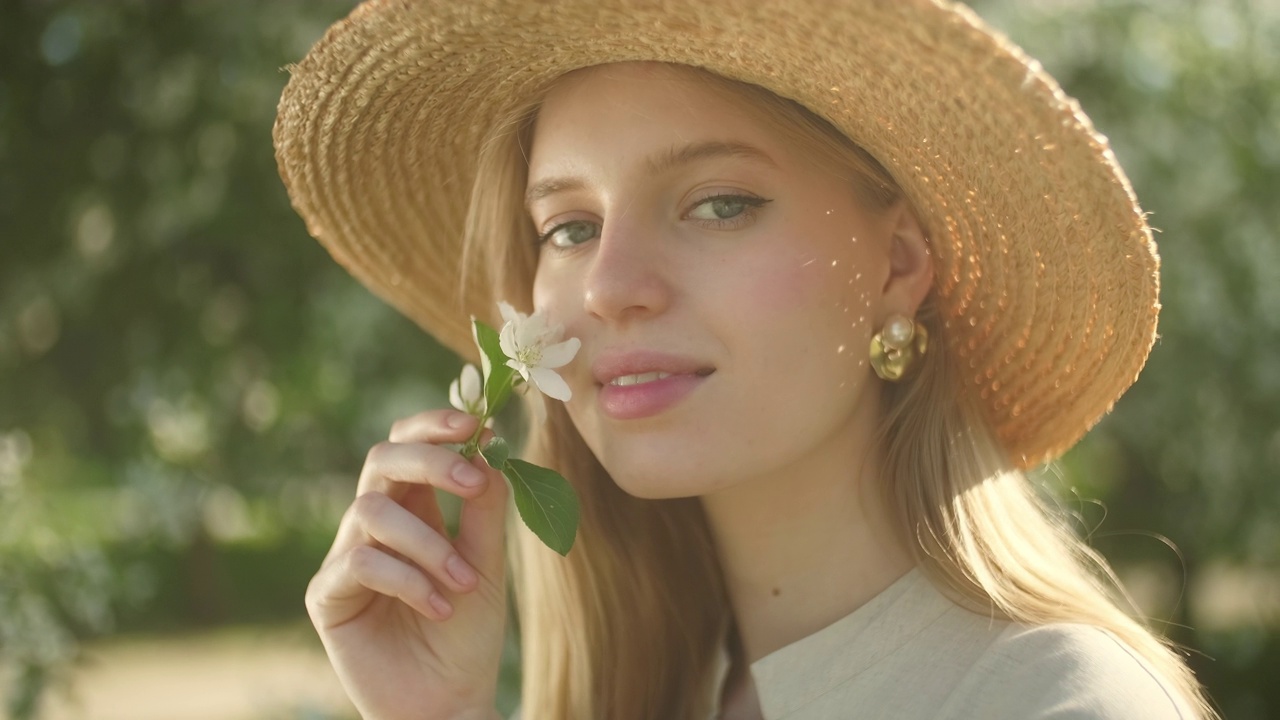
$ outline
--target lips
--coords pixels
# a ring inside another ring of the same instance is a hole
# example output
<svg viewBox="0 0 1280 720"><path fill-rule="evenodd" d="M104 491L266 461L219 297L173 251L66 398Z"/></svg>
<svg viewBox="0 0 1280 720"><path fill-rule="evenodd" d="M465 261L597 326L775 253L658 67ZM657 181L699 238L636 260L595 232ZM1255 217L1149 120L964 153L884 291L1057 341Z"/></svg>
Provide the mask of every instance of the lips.
<svg viewBox="0 0 1280 720"><path fill-rule="evenodd" d="M679 404L705 382L716 370L710 363L693 357L640 348L625 349L613 348L600 352L591 368L599 389L596 400L602 413L615 421L639 420L660 415ZM624 379L622 383L613 384L619 377Z"/></svg>
<svg viewBox="0 0 1280 720"><path fill-rule="evenodd" d="M625 386L636 385L663 379L672 376L670 373L660 372L654 372L626 375L616 378L609 383L610 385Z"/></svg>
<svg viewBox="0 0 1280 720"><path fill-rule="evenodd" d="M714 372L714 368L708 363L694 358L645 349L633 350L606 350L598 356L592 366L592 372L599 385L606 386L619 377L657 373L665 373L669 375L694 375L704 377Z"/></svg>

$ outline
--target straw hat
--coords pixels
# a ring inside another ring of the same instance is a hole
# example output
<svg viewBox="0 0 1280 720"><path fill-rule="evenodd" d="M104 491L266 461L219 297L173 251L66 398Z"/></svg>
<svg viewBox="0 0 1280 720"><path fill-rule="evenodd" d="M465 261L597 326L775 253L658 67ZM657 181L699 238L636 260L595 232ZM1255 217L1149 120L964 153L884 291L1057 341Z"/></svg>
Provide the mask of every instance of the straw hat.
<svg viewBox="0 0 1280 720"><path fill-rule="evenodd" d="M274 134L278 166L292 201L313 235L361 282L463 357L475 358L467 315L490 316L492 301L483 277L470 277L463 307L455 301L460 274L460 242L480 145L496 118L570 69L618 61L661 61L690 65L767 88L823 116L882 162L898 180L931 234L942 322L949 328L947 352L1016 464L1027 468L1057 456L1076 442L1135 380L1154 341L1158 308L1158 256L1143 214L1105 139L1039 64L963 6L944 0L562 0L372 0L332 27L296 67L281 99Z"/></svg>

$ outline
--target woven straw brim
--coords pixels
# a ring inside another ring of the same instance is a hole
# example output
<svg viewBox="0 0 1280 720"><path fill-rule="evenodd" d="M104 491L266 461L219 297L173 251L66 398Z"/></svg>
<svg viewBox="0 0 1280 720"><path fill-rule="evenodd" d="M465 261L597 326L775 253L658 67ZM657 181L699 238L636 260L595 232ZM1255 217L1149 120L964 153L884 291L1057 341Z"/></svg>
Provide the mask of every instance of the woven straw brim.
<svg viewBox="0 0 1280 720"><path fill-rule="evenodd" d="M706 0L683 2L573 0L551 4L526 0L369 1L334 26L296 67L281 99L274 135L281 175L310 232L361 282L463 357L474 358L468 315L492 316L492 296L483 276L470 276L465 302L456 303L463 228L480 145L496 119L570 69L618 61L660 61L701 67L727 77L761 85L822 115L882 162L901 184L931 234L942 320L949 330L948 356L978 399L1014 463L1026 468L1057 456L1076 442L1135 380L1154 341L1158 308L1158 257L1142 212L1111 150L1080 109L1034 61L963 6L925 0Z"/></svg>

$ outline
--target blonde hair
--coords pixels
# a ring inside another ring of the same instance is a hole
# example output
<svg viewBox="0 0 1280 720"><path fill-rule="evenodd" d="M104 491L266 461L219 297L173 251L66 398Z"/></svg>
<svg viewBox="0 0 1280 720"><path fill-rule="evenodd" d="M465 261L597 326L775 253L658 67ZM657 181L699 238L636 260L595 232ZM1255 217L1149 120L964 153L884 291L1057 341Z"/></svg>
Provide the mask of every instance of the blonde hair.
<svg viewBox="0 0 1280 720"><path fill-rule="evenodd" d="M551 402L545 423L532 427L524 457L563 472L581 500L581 522L575 548L562 559L522 527L509 535L523 662L522 710L524 718L702 719L710 712L707 695L720 630L732 614L711 535L698 498L648 500L631 497L616 486L575 429L563 404ZM887 385L882 393L883 490L906 543L924 574L955 603L980 613L1027 624L1082 623L1106 629L1128 644L1205 718L1217 718L1196 679L1173 646L1120 607L1134 608L1104 558L1077 537L1066 515L1041 500L1024 473L1013 470L976 404L962 393L944 352L927 353L921 372L909 382ZM536 97L497 125L482 151L466 228L464 263L478 263L498 297L530 299L537 262L533 228L523 209L527 161L539 101ZM834 158L862 204L872 211L888 207L902 197L895 180L875 159L814 113L767 90L681 66L681 78L699 77L713 90L750 111L768 127L817 158ZM916 316L929 327L934 347L945 347L949 330L931 293Z"/></svg>

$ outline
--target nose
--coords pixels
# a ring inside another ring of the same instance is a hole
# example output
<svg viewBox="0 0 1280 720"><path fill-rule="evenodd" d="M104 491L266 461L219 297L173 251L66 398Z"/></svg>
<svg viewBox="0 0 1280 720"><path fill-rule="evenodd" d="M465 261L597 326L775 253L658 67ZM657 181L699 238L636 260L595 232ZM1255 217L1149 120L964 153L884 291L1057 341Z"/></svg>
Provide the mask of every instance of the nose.
<svg viewBox="0 0 1280 720"><path fill-rule="evenodd" d="M626 223L625 219L603 226L583 282L584 308L586 312L603 320L624 321L660 313L668 306L671 296L670 274L672 270L663 253L663 247L652 228L646 228L640 223Z"/></svg>

